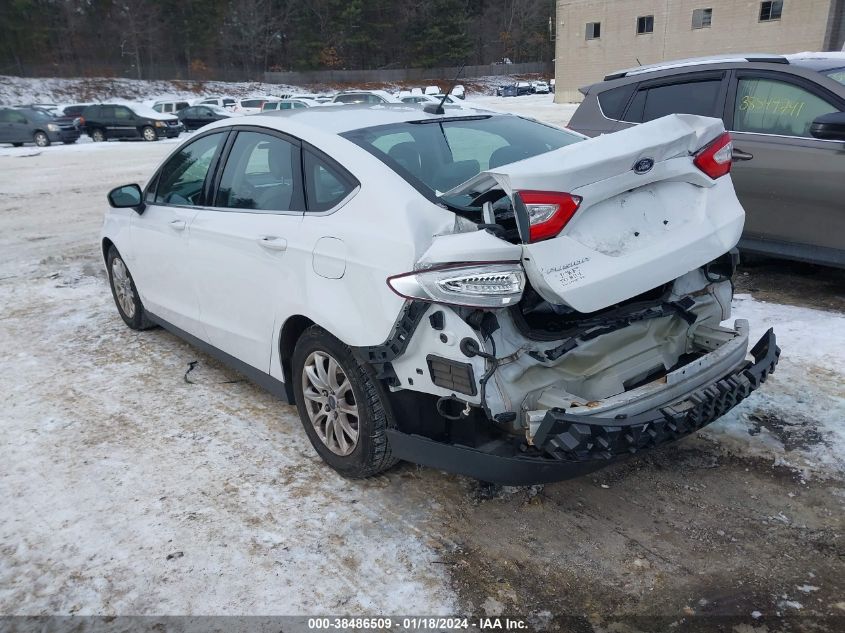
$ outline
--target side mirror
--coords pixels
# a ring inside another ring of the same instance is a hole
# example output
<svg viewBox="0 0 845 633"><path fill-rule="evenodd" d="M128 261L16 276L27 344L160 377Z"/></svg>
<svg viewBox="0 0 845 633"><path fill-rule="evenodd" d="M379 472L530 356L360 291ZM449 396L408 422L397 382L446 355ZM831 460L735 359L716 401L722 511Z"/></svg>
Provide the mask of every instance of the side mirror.
<svg viewBox="0 0 845 633"><path fill-rule="evenodd" d="M141 189L136 183L115 188L108 193L108 200L110 205L114 208L132 208L140 214L144 212L145 206Z"/></svg>
<svg viewBox="0 0 845 633"><path fill-rule="evenodd" d="M812 123L810 127L810 134L817 139L845 141L845 112L834 112L817 117Z"/></svg>

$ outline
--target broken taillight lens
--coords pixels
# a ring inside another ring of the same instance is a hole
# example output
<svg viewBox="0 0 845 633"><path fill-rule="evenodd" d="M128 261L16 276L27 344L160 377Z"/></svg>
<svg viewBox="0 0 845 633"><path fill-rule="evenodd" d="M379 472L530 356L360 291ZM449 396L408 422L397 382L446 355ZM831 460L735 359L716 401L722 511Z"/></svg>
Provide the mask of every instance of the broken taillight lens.
<svg viewBox="0 0 845 633"><path fill-rule="evenodd" d="M452 265L393 276L387 279L387 283L394 292L405 298L472 307L485 308L502 308L516 303L521 299L525 284L525 273L518 262L507 263L470 264Z"/></svg>
<svg viewBox="0 0 845 633"><path fill-rule="evenodd" d="M729 173L731 168L733 148L732 140L729 133L725 132L695 153L693 162L697 167L712 179L716 179Z"/></svg>
<svg viewBox="0 0 845 633"><path fill-rule="evenodd" d="M557 236L573 216L581 203L582 198L563 192L519 191L518 194L527 211L529 223L529 241L533 243Z"/></svg>

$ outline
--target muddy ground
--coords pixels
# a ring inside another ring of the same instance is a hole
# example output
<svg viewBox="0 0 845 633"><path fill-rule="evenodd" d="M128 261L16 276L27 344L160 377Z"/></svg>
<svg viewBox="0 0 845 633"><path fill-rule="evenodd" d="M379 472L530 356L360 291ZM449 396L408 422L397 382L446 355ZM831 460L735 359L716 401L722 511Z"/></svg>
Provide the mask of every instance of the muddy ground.
<svg viewBox="0 0 845 633"><path fill-rule="evenodd" d="M714 437L696 436L580 479L532 488L501 488L407 464L366 482L346 482L321 464L308 445L295 411L164 331L136 333L124 328L111 302L96 242L106 190L117 184L142 180L173 144L110 143L108 147L35 149L0 155L0 426L4 451L0 479L0 614L130 614L429 613L522 616L536 629L579 631L730 630L741 632L845 630L845 485L837 475L806 477L767 458L728 451ZM763 261L742 269L737 290L773 302L844 311L842 272ZM757 425L796 447L825 441L810 434L789 435L776 407L762 406ZM200 361L188 384L183 377L190 361Z"/></svg>

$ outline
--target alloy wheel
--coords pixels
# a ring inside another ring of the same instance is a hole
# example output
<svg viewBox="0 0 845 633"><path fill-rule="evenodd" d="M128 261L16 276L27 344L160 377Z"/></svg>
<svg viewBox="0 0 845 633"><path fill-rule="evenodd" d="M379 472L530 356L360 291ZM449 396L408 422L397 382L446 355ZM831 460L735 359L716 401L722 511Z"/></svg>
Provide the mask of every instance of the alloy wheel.
<svg viewBox="0 0 845 633"><path fill-rule="evenodd" d="M337 455L346 456L353 452L358 442L359 430L359 412L351 384L344 370L332 356L322 351L314 351L308 356L304 365L301 379L306 409L310 420L319 438L328 449Z"/></svg>
<svg viewBox="0 0 845 633"><path fill-rule="evenodd" d="M150 127L146 127L143 131L143 137L145 141L156 141L156 134L154 130Z"/></svg>
<svg viewBox="0 0 845 633"><path fill-rule="evenodd" d="M35 144L39 147L45 147L49 145L49 139L45 133L41 132L37 132L34 136L34 140Z"/></svg>
<svg viewBox="0 0 845 633"><path fill-rule="evenodd" d="M95 142L101 142L105 140L105 138L104 133L100 130L94 130L92 134L92 140Z"/></svg>
<svg viewBox="0 0 845 633"><path fill-rule="evenodd" d="M128 271L123 262L119 257L115 257L112 262L112 283L117 301L121 309L128 319L132 319L135 314L135 297L130 277Z"/></svg>

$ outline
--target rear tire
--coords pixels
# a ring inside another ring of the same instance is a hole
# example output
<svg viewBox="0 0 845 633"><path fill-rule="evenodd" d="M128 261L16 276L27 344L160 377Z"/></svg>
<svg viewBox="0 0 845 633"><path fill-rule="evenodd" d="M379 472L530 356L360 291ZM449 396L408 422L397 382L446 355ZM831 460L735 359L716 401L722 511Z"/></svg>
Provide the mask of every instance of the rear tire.
<svg viewBox="0 0 845 633"><path fill-rule="evenodd" d="M36 131L33 136L34 143L39 147L47 147L51 145L51 141L45 132L41 131Z"/></svg>
<svg viewBox="0 0 845 633"><path fill-rule="evenodd" d="M106 140L106 136L103 130L99 129L94 129L90 135L93 142L103 142Z"/></svg>
<svg viewBox="0 0 845 633"><path fill-rule="evenodd" d="M134 330L143 330L151 328L155 325L147 316L133 279L120 255L115 247L111 246L108 251L107 258L107 267L110 285L115 304L121 317L128 327Z"/></svg>
<svg viewBox="0 0 845 633"><path fill-rule="evenodd" d="M385 430L395 425L385 390L369 366L360 364L347 346L318 326L310 326L297 341L292 360L292 377L297 408L305 431L316 451L324 461L342 476L355 479L373 476L393 466L398 460L392 457Z"/></svg>
<svg viewBox="0 0 845 633"><path fill-rule="evenodd" d="M141 137L146 141L150 142L158 140L155 130L149 126L145 126L142 130Z"/></svg>

